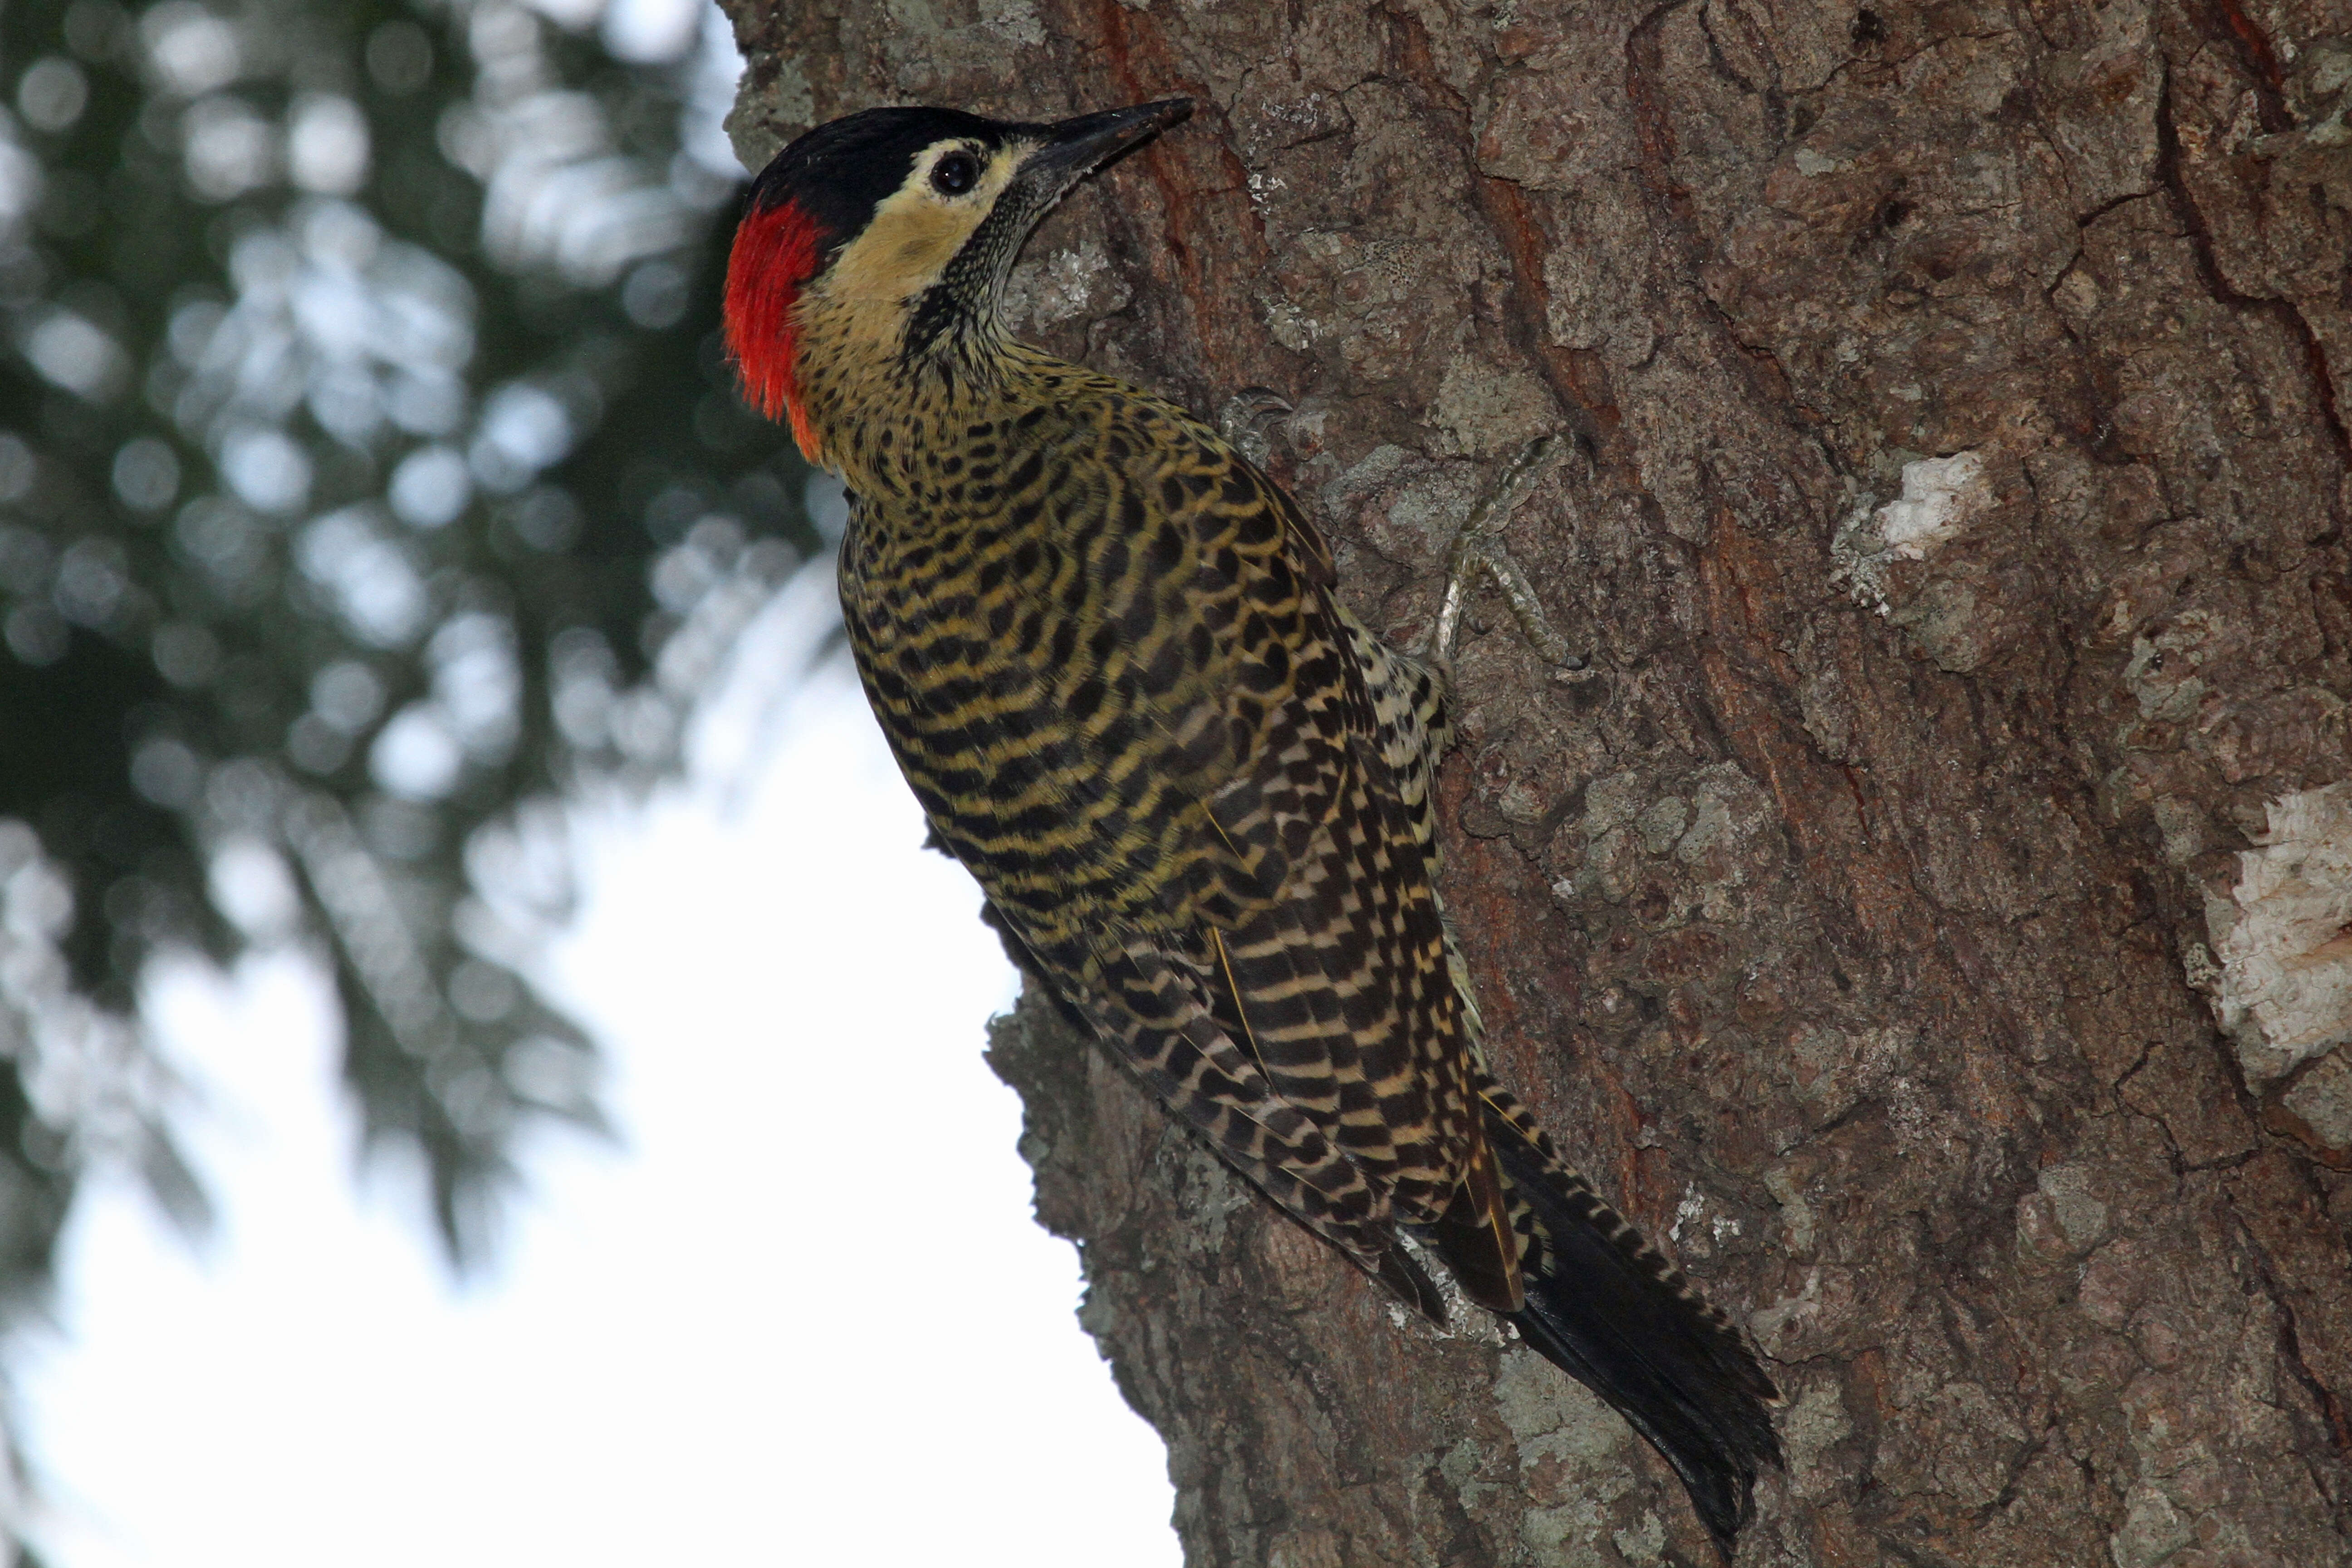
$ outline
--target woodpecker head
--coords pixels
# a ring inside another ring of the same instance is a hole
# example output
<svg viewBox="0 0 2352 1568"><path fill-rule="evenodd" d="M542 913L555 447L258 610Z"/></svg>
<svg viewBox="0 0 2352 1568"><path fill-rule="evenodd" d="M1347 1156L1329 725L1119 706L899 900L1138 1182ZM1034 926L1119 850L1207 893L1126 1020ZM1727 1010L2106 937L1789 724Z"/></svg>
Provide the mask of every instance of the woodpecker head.
<svg viewBox="0 0 2352 1568"><path fill-rule="evenodd" d="M1174 99L1042 124L1011 122L937 108L876 108L829 122L800 137L774 158L755 182L733 242L725 299L725 332L748 398L771 416L788 412L801 448L814 461L824 443L806 407L813 342L868 365L921 361L945 344L993 331L1000 288L1029 231L1078 180L1191 113L1190 100Z"/></svg>

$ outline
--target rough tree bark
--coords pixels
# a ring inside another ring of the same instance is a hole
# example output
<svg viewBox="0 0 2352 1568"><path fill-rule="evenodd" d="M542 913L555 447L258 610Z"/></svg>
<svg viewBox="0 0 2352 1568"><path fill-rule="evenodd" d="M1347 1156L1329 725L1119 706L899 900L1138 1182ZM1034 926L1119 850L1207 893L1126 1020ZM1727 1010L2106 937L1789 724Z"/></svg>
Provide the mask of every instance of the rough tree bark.
<svg viewBox="0 0 2352 1568"><path fill-rule="evenodd" d="M751 68L735 130L752 167L805 124L877 101L930 101L1044 117L1189 91L1202 113L1072 201L1032 246L1016 284L1024 335L1215 411L1239 387L1279 390L1266 459L1337 542L1346 597L1374 624L1409 635L1433 614L1444 541L1504 458L1538 431L1572 431L1583 455L1520 514L1508 540L1593 673L1564 679L1540 665L1499 614L1459 661L1461 744L1445 774L1451 901L1482 985L1498 1068L1606 1191L1750 1326L1783 1384L1789 1472L1765 1488L1749 1563L2189 1564L2352 1562L2352 758L2346 513L2352 507L2351 37L2343 0L1675 0L1653 7L1526 0L729 0ZM1229 1175L1035 1005L999 1026L993 1058L1027 1100L1042 1220L1083 1246L1093 1330L1130 1399L1169 1438L1189 1560L1203 1564L1700 1563L1708 1553L1667 1471L1618 1421L1527 1351L1474 1324L1448 1339L1415 1324Z"/></svg>

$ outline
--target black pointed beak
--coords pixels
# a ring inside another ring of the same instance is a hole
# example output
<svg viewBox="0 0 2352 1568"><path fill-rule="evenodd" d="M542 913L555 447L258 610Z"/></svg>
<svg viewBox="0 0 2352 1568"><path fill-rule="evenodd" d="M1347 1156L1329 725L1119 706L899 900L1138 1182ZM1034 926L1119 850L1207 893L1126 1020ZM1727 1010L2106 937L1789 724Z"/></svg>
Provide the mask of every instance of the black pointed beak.
<svg viewBox="0 0 2352 1568"><path fill-rule="evenodd" d="M1045 144L1029 159L1022 173L1025 176L1064 189L1162 131L1191 117L1194 103L1189 98L1171 99L1075 117L1045 127Z"/></svg>
<svg viewBox="0 0 2352 1568"><path fill-rule="evenodd" d="M1054 123L1007 127L1008 132L1023 140L1035 139L1036 146L1021 163L980 231L966 245L967 251L983 259L993 288L1001 289L1024 241L1038 222L1084 177L1136 148L1161 131L1190 117L1194 106L1190 99L1177 98L1079 116Z"/></svg>

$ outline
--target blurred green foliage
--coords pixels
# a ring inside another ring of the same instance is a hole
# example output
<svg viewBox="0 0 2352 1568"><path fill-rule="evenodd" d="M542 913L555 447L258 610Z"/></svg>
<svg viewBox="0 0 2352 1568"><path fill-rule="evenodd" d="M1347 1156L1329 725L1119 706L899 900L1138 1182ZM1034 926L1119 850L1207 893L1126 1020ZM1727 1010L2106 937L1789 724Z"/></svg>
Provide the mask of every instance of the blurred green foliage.
<svg viewBox="0 0 2352 1568"><path fill-rule="evenodd" d="M333 969L346 1019L345 1070L371 1137L420 1149L443 1234L460 1258L480 1242L519 1131L537 1118L595 1122L593 1054L517 973L535 930L563 910L565 860L549 799L591 777L646 778L667 765L692 696L770 589L818 542L803 512L798 460L735 400L717 335L718 283L738 176L717 130L733 65L711 11L624 59L627 18L551 16L506 0L8 1L0 10L0 1283L12 1310L37 1300L79 1178L98 1161L135 1162L163 1202L200 1224L203 1194L173 1150L175 1087L141 1039L137 984L150 954L181 943L228 959L247 942L308 942Z"/></svg>

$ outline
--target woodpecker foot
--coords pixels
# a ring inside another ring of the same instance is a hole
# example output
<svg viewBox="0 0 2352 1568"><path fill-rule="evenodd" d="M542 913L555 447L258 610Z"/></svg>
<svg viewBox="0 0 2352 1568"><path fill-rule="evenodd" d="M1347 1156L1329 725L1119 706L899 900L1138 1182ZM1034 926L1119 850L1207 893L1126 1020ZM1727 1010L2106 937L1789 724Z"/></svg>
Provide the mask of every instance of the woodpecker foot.
<svg viewBox="0 0 2352 1568"><path fill-rule="evenodd" d="M1269 460L1273 426L1295 410L1292 403L1278 393L1262 386L1246 386L1234 393L1223 405L1216 420L1220 435L1255 467L1265 468Z"/></svg>
<svg viewBox="0 0 2352 1568"><path fill-rule="evenodd" d="M1570 649L1565 638L1551 626L1527 576L1498 537L1503 527L1537 486L1557 468L1569 448L1566 437L1553 433L1532 441L1509 461L1495 489L1483 500L1456 533L1447 552L1445 594L1425 654L1449 668L1473 579L1481 567L1491 574L1507 601L1525 637L1540 655L1564 671L1585 669L1587 661Z"/></svg>

